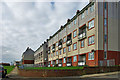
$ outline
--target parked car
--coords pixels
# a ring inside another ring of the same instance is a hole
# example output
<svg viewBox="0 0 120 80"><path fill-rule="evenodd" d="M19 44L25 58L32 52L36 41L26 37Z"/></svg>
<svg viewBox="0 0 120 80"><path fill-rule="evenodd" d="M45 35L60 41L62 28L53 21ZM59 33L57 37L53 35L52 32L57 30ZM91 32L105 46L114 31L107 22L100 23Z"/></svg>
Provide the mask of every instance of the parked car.
<svg viewBox="0 0 120 80"><path fill-rule="evenodd" d="M1 64L0 67L0 78L5 78L6 74L7 74L7 70L5 69L4 68Z"/></svg>

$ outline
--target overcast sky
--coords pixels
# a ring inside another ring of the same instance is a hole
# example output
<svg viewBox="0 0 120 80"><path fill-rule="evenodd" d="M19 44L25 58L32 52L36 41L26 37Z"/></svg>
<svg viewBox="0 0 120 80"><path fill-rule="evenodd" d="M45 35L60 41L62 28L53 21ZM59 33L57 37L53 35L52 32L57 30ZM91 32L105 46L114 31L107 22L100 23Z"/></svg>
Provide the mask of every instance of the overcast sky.
<svg viewBox="0 0 120 80"><path fill-rule="evenodd" d="M84 6L88 4L88 2L1 2L0 7L0 11L2 8L2 12L0 12L0 26L1 24L0 31L0 57L2 57L0 61L5 62L11 62L14 60L20 60L23 52L25 51L28 46L34 50L35 51L49 36L54 34L60 27L60 26L65 24L68 18L72 18L75 14L77 10L81 10ZM1 21L2 19L2 23Z"/></svg>

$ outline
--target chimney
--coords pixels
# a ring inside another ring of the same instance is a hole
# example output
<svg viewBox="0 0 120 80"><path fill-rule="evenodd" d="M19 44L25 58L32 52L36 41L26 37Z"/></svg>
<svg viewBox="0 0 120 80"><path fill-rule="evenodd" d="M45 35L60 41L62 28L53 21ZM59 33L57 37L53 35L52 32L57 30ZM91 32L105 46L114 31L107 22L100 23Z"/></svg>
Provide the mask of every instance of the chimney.
<svg viewBox="0 0 120 80"><path fill-rule="evenodd" d="M61 25L60 29L61 27L61 30L64 26Z"/></svg>
<svg viewBox="0 0 120 80"><path fill-rule="evenodd" d="M71 20L69 19L66 21L69 22Z"/></svg>
<svg viewBox="0 0 120 80"><path fill-rule="evenodd" d="M81 11L77 10L76 14L77 14Z"/></svg>

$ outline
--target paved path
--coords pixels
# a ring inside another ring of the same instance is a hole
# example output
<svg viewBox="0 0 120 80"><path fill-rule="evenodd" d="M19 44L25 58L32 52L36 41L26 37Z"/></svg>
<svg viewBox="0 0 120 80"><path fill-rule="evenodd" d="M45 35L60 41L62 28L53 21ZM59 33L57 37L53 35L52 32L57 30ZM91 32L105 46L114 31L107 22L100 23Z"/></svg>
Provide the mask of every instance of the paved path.
<svg viewBox="0 0 120 80"><path fill-rule="evenodd" d="M22 77L18 75L18 68L16 67L12 70L14 71L12 71L7 75L9 79L10 78L22 78Z"/></svg>

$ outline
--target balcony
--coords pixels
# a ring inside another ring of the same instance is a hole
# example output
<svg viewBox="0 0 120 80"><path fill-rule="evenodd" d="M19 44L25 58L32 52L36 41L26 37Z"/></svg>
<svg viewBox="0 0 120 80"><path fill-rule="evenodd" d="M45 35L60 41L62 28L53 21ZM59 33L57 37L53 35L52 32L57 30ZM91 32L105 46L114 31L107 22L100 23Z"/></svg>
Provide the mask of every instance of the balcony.
<svg viewBox="0 0 120 80"><path fill-rule="evenodd" d="M72 40L68 40L66 43L67 47L68 46L72 44Z"/></svg>
<svg viewBox="0 0 120 80"><path fill-rule="evenodd" d="M47 66L50 67L50 64Z"/></svg>
<svg viewBox="0 0 120 80"><path fill-rule="evenodd" d="M48 50L48 54L50 54L50 50Z"/></svg>
<svg viewBox="0 0 120 80"><path fill-rule="evenodd" d="M70 67L68 66L72 66L72 62L67 62L67 66Z"/></svg>
<svg viewBox="0 0 120 80"><path fill-rule="evenodd" d="M86 62L84 61L78 61L78 66L82 66L86 65Z"/></svg>
<svg viewBox="0 0 120 80"><path fill-rule="evenodd" d="M84 33L79 33L78 36L78 40L81 40L86 38L87 36L86 37L86 32L82 32Z"/></svg>
<svg viewBox="0 0 120 80"><path fill-rule="evenodd" d="M58 48L59 50L62 49L62 45L59 45Z"/></svg>
<svg viewBox="0 0 120 80"><path fill-rule="evenodd" d="M62 67L62 63L60 63L59 62L58 67Z"/></svg>
<svg viewBox="0 0 120 80"><path fill-rule="evenodd" d="M52 52L55 52L55 48L54 49L53 47Z"/></svg>

